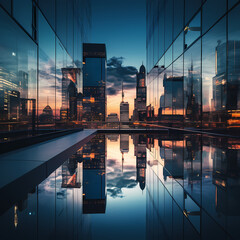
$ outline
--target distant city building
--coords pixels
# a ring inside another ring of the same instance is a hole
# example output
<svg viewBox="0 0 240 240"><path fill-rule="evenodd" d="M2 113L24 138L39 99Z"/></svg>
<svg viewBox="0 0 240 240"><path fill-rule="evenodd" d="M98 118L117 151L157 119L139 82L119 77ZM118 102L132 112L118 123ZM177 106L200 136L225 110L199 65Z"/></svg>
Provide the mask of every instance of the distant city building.
<svg viewBox="0 0 240 240"><path fill-rule="evenodd" d="M42 123L53 123L54 119L53 111L51 107L48 104L43 110L42 114L39 117L39 121Z"/></svg>
<svg viewBox="0 0 240 240"><path fill-rule="evenodd" d="M107 122L119 122L119 119L117 114L116 113L113 113L109 114L107 118Z"/></svg>
<svg viewBox="0 0 240 240"><path fill-rule="evenodd" d="M62 68L62 105L60 111L60 119L63 120L77 120L78 110L78 104L80 104L78 101L78 88L81 84L80 78L80 74L81 70L78 68Z"/></svg>
<svg viewBox="0 0 240 240"><path fill-rule="evenodd" d="M137 74L136 96L136 98L134 101L134 107L133 120L136 121L145 121L147 116L146 109L146 71L144 65L141 65L141 66L138 73Z"/></svg>
<svg viewBox="0 0 240 240"><path fill-rule="evenodd" d="M83 106L83 121L89 122L94 121L105 121L106 115L107 100L106 99L106 48L105 44L100 44L84 43L83 46Z"/></svg>
<svg viewBox="0 0 240 240"><path fill-rule="evenodd" d="M122 100L120 104L120 122L129 122L129 104L128 102L124 102L124 97L123 86L123 82L122 85Z"/></svg>

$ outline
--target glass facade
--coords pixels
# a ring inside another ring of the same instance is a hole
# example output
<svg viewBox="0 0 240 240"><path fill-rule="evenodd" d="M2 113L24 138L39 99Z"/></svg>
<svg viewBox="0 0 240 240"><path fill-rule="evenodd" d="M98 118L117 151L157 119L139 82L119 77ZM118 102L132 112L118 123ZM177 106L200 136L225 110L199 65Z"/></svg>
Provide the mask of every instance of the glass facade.
<svg viewBox="0 0 240 240"><path fill-rule="evenodd" d="M107 105L106 94L106 48L105 44L97 44L83 43L83 59L84 63L83 72L83 118L82 118L84 122L105 122L107 109L106 110Z"/></svg>
<svg viewBox="0 0 240 240"><path fill-rule="evenodd" d="M147 111L148 121L157 125L177 126L183 128L195 128L212 130L217 129L232 130L240 127L240 105L239 96L240 83L239 78L240 74L239 57L240 43L239 45L240 32L237 24L239 17L240 6L239 1L213 0L200 0L196 1L184 0L180 1L166 0L147 0ZM158 36L154 35L158 32Z"/></svg>
<svg viewBox="0 0 240 240"><path fill-rule="evenodd" d="M41 0L28 0L20 1L14 0L12 1L0 1L0 27L1 33L0 48L0 133L7 134L12 131L29 131L41 129L57 129L74 124L78 124L81 101L79 100L82 93L82 42L87 40L88 32L90 27L91 11L90 2L85 0L57 1L53 0L49 1ZM24 13L22 10L24 6Z"/></svg>

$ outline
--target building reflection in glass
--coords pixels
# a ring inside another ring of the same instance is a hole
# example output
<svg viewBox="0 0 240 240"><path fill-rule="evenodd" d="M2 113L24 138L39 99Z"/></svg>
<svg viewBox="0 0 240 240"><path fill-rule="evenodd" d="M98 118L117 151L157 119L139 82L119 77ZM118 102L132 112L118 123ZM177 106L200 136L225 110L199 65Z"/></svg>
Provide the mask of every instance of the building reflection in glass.
<svg viewBox="0 0 240 240"><path fill-rule="evenodd" d="M205 1L180 1L170 0L168 4L161 0L147 0L147 7L147 97L148 121L159 125L164 124L170 127L176 123L178 127L207 129L213 131L226 131L234 134L239 135L240 112L239 103L239 85L240 63L239 59L240 37L237 24L239 17L239 2L235 1L231 1L231 8L227 8L226 2L217 0ZM180 105L184 105L184 118L181 118L176 112L182 112ZM173 77L180 79L183 75L184 77L182 84L177 81L174 81ZM184 75L179 72L179 69L184 69ZM161 37L157 37L159 32L159 28ZM183 84L184 88L179 88ZM180 73L176 76L176 72Z"/></svg>

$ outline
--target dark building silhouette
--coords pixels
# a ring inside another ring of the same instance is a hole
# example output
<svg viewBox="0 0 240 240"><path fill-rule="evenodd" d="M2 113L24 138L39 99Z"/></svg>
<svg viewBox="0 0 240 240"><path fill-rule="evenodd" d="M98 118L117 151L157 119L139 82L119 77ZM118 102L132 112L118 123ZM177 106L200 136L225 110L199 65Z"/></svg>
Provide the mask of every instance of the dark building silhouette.
<svg viewBox="0 0 240 240"><path fill-rule="evenodd" d="M53 111L51 107L48 104L43 110L42 114L39 117L39 121L42 123L53 123L54 119Z"/></svg>
<svg viewBox="0 0 240 240"><path fill-rule="evenodd" d="M134 110L133 117L134 121L145 121L147 116L146 109L146 72L144 64L143 66L142 64L136 76L137 78L136 94L136 98L134 102Z"/></svg>
<svg viewBox="0 0 240 240"><path fill-rule="evenodd" d="M82 71L78 68L62 68L62 106L60 110L60 119L63 120L77 120L78 110L78 104L79 106L78 99L79 101L78 96L79 96L78 92L78 88L80 84L80 71Z"/></svg>
<svg viewBox="0 0 240 240"><path fill-rule="evenodd" d="M105 121L106 115L107 100L106 99L106 48L105 44L98 44L84 43L83 46L83 106L83 121Z"/></svg>

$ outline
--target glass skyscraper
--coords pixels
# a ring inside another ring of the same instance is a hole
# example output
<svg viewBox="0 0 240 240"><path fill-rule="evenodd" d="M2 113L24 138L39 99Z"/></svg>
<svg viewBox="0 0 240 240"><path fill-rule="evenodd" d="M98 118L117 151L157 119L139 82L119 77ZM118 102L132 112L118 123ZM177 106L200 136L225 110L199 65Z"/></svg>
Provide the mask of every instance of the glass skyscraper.
<svg viewBox="0 0 240 240"><path fill-rule="evenodd" d="M40 129L56 129L64 127L70 123L68 122L78 120L79 103L78 99L81 92L82 94L82 42L87 41L88 33L91 23L91 6L89 0L37 0L14 0L10 1L0 0L0 29L1 33L0 46L0 132L18 131Z"/></svg>
<svg viewBox="0 0 240 240"><path fill-rule="evenodd" d="M84 43L83 46L83 106L83 122L93 122L95 121L100 122L105 122L106 118L107 109L106 90L106 48L105 44Z"/></svg>
<svg viewBox="0 0 240 240"><path fill-rule="evenodd" d="M147 0L147 100L148 120L153 123L163 125L189 128L210 129L235 129L240 127L240 33L238 23L240 19L240 5L238 0L197 0L193 1L187 0Z"/></svg>

